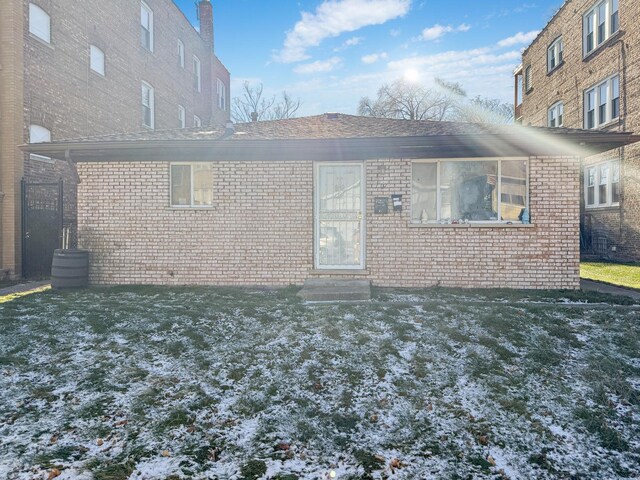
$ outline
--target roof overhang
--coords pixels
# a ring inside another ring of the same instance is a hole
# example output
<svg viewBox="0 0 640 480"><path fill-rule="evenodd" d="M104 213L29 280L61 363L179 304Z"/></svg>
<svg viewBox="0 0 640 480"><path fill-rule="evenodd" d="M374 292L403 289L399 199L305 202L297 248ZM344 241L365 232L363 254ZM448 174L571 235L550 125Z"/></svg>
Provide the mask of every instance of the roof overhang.
<svg viewBox="0 0 640 480"><path fill-rule="evenodd" d="M243 139L153 140L125 141L78 141L32 144L19 147L29 153L80 162L119 161L252 161L297 160L330 161L360 160L380 158L442 158L560 156L584 157L600 153L640 141L640 137L630 133L606 132L571 131L548 134L523 127L515 133L436 135L408 137L339 138L327 139Z"/></svg>

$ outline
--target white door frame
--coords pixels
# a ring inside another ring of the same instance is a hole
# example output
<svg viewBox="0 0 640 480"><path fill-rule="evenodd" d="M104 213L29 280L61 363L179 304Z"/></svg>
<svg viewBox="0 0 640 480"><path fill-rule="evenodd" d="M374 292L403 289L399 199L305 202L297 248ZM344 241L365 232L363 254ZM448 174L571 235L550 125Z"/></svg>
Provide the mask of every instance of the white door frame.
<svg viewBox="0 0 640 480"><path fill-rule="evenodd" d="M364 161L355 161L353 162L314 162L314 232L313 236L314 242L314 268L320 270L365 270L366 252L366 184ZM356 165L360 166L361 197L359 217L360 223L360 265L320 265L320 234L320 209L319 188L320 166L352 166Z"/></svg>

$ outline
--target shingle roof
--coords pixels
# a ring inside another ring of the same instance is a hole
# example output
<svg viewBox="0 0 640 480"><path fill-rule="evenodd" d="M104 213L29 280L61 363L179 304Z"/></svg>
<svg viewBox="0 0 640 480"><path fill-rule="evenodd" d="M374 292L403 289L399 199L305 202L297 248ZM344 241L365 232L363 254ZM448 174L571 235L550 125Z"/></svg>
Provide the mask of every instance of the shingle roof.
<svg viewBox="0 0 640 480"><path fill-rule="evenodd" d="M55 141L51 143L118 142L132 142L177 140L181 141L220 140L230 141L239 140L297 140L363 138L410 137L453 135L502 134L517 133L522 127L518 126L477 124L454 122L392 119L357 116L342 114L325 114L313 116L281 120L234 124L234 134L228 134L224 126L209 126L184 129L160 130L151 130L135 133L116 134ZM527 127L553 134L584 131L574 129Z"/></svg>

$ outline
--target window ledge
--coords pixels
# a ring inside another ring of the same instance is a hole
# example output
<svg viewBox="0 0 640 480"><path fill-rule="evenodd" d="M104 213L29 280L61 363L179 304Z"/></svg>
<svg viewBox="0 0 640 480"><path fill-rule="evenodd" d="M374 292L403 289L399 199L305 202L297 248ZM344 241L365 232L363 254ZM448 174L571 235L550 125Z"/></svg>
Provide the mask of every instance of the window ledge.
<svg viewBox="0 0 640 480"><path fill-rule="evenodd" d="M29 37L34 40L39 44L47 47L51 49L51 50L55 50L55 49L51 43L29 32Z"/></svg>
<svg viewBox="0 0 640 480"><path fill-rule="evenodd" d="M170 206L165 208L167 209L165 210L174 211L215 211L217 207L213 206Z"/></svg>
<svg viewBox="0 0 640 480"><path fill-rule="evenodd" d="M616 204L597 206L585 206L585 212L598 212L615 211L621 208L619 203Z"/></svg>
<svg viewBox="0 0 640 480"><path fill-rule="evenodd" d="M430 223L426 224L414 223L409 223L409 228L461 228L465 229L474 228L534 228L535 224L509 223L488 222L484 223L455 224L446 224Z"/></svg>
<svg viewBox="0 0 640 480"><path fill-rule="evenodd" d="M565 64L565 62L564 60L558 64L551 70L547 72L547 77L549 77L555 73L558 70Z"/></svg>
<svg viewBox="0 0 640 480"><path fill-rule="evenodd" d="M590 52L583 56L583 62L587 62L589 61L603 51L612 44L620 37L624 34L624 31L619 29L619 30L595 48Z"/></svg>
<svg viewBox="0 0 640 480"><path fill-rule="evenodd" d="M534 91L534 87L532 87L524 91L525 95L528 95Z"/></svg>
<svg viewBox="0 0 640 480"><path fill-rule="evenodd" d="M323 275L334 275L357 276L366 276L370 274L369 270L365 269L313 269L308 271L310 275L322 276Z"/></svg>

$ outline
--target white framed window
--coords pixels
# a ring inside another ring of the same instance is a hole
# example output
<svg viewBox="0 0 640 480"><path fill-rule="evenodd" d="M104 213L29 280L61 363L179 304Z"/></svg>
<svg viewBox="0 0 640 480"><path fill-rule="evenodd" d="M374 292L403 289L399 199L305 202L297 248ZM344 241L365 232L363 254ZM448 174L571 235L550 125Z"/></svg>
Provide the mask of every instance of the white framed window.
<svg viewBox="0 0 640 480"><path fill-rule="evenodd" d="M583 15L583 56L587 56L605 42L608 38L619 30L619 0L600 0Z"/></svg>
<svg viewBox="0 0 640 480"><path fill-rule="evenodd" d="M209 207L213 205L213 167L212 163L172 163L170 166L170 207Z"/></svg>
<svg viewBox="0 0 640 480"><path fill-rule="evenodd" d="M141 40L142 46L151 52L153 52L154 44L154 29L153 12L149 6L143 1L141 3Z"/></svg>
<svg viewBox="0 0 640 480"><path fill-rule="evenodd" d="M533 67L529 66L525 68L524 83L524 88L525 92L526 92L530 91L533 87L532 80L532 68Z"/></svg>
<svg viewBox="0 0 640 480"><path fill-rule="evenodd" d="M142 82L141 89L142 122L143 125L153 129L155 126L155 101L154 90L152 86L146 82Z"/></svg>
<svg viewBox="0 0 640 480"><path fill-rule="evenodd" d="M200 118L196 115L194 115L193 122L194 127L200 127L202 126L202 122Z"/></svg>
<svg viewBox="0 0 640 480"><path fill-rule="evenodd" d="M548 113L548 126L552 128L557 127L563 127L563 119L564 109L563 102L557 102L549 108Z"/></svg>
<svg viewBox="0 0 640 480"><path fill-rule="evenodd" d="M49 15L40 7L32 3L29 3L29 33L42 40L47 43L51 43L51 20Z"/></svg>
<svg viewBox="0 0 640 480"><path fill-rule="evenodd" d="M620 93L619 76L616 75L585 91L584 98L584 128L589 129L594 129L620 118Z"/></svg>
<svg viewBox="0 0 640 480"><path fill-rule="evenodd" d="M198 57L194 55L193 58L193 64L194 84L194 88L197 92L201 92L201 63Z"/></svg>
<svg viewBox="0 0 640 480"><path fill-rule="evenodd" d="M585 202L586 208L592 208L618 206L620 201L620 160L610 160L605 162L586 167L584 173Z"/></svg>
<svg viewBox="0 0 640 480"><path fill-rule="evenodd" d="M178 120L179 128L185 128L186 126L186 112L185 108L181 105L178 105Z"/></svg>
<svg viewBox="0 0 640 480"><path fill-rule="evenodd" d="M217 79L216 85L217 97L217 105L219 110L226 111L226 87L225 83L221 80Z"/></svg>
<svg viewBox="0 0 640 480"><path fill-rule="evenodd" d="M496 158L494 159L462 159L416 160L412 165L411 222L415 223L446 223L475 222L504 223L508 222L519 223L523 209L528 208L528 160L518 158Z"/></svg>
<svg viewBox="0 0 640 480"><path fill-rule="evenodd" d="M179 39L178 38L177 49L178 61L178 65L182 68L186 67L185 66L185 47L183 42Z"/></svg>
<svg viewBox="0 0 640 480"><path fill-rule="evenodd" d="M103 51L94 45L90 45L90 66L91 70L103 76L105 75L105 56Z"/></svg>
<svg viewBox="0 0 640 480"><path fill-rule="evenodd" d="M547 71L550 72L557 68L563 61L563 55L564 45L562 37L559 37L550 45L547 51Z"/></svg>
<svg viewBox="0 0 640 480"><path fill-rule="evenodd" d="M50 130L42 126L38 125L32 124L29 129L29 143L43 143L51 141L51 134ZM31 154L30 158L34 160L39 160L51 162L52 161L50 157L43 156L35 154Z"/></svg>

